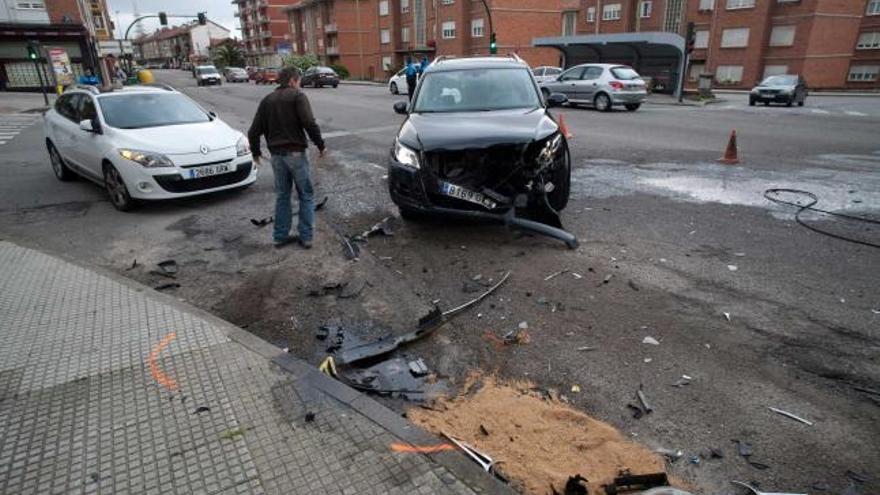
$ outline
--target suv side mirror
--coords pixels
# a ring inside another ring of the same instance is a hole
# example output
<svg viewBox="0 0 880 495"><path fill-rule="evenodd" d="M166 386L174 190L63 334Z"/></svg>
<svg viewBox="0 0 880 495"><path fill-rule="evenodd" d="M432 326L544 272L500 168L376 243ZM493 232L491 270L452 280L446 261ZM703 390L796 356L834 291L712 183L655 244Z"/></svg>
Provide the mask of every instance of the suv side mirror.
<svg viewBox="0 0 880 495"><path fill-rule="evenodd" d="M403 101L400 101L395 103L393 107L395 112L395 113L403 115L407 114L408 103Z"/></svg>
<svg viewBox="0 0 880 495"><path fill-rule="evenodd" d="M561 106L569 100L564 94L560 93L551 93L546 99L548 106L553 107Z"/></svg>
<svg viewBox="0 0 880 495"><path fill-rule="evenodd" d="M218 116L216 112L212 110L207 113L214 119L218 118Z"/></svg>
<svg viewBox="0 0 880 495"><path fill-rule="evenodd" d="M79 128L85 132L96 133L100 134L101 132L100 125L97 119L92 120L86 119L79 122Z"/></svg>

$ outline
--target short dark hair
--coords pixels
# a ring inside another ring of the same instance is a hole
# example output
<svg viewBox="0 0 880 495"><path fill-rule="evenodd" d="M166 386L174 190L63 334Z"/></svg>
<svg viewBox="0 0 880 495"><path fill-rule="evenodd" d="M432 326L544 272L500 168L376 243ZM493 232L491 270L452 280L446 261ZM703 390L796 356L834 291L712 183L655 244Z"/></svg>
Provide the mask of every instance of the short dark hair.
<svg viewBox="0 0 880 495"><path fill-rule="evenodd" d="M299 68L293 67L288 67L281 70L278 75L278 83L283 87L287 86L291 80L295 81L299 81L302 76L302 72Z"/></svg>

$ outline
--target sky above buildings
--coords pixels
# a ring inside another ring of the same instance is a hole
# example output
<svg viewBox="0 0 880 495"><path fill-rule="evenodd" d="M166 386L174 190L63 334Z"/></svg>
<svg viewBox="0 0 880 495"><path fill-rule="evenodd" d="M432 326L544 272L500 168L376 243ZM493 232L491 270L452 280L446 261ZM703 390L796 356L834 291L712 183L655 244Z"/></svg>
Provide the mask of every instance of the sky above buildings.
<svg viewBox="0 0 880 495"><path fill-rule="evenodd" d="M195 15L200 11L207 12L208 18L214 22L230 30L232 36L240 38L239 21L233 15L236 9L230 0L107 0L109 13L116 26L116 37L121 38L125 35L125 31L134 19L136 11L143 15L156 14L162 10L169 15L168 26L183 24L190 19L173 18L172 15ZM146 33L151 33L160 26L158 19L145 19L138 24L143 24ZM130 37L135 37L136 28L133 26Z"/></svg>

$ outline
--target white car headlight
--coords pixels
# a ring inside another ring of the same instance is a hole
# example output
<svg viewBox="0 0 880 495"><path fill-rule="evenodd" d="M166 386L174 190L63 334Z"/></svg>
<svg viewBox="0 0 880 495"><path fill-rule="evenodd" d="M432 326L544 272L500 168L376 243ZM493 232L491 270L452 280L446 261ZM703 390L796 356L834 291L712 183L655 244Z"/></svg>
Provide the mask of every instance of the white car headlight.
<svg viewBox="0 0 880 495"><path fill-rule="evenodd" d="M241 136L236 144L236 153L238 157L246 155L250 153L250 149L248 140L245 136Z"/></svg>
<svg viewBox="0 0 880 495"><path fill-rule="evenodd" d="M393 152L395 160L399 163L418 169L420 167L418 155L415 151L401 144L398 139L395 143Z"/></svg>
<svg viewBox="0 0 880 495"><path fill-rule="evenodd" d="M172 161L165 155L158 153L143 151L128 149L119 149L118 152L124 158L149 168L166 167L173 167L174 165Z"/></svg>

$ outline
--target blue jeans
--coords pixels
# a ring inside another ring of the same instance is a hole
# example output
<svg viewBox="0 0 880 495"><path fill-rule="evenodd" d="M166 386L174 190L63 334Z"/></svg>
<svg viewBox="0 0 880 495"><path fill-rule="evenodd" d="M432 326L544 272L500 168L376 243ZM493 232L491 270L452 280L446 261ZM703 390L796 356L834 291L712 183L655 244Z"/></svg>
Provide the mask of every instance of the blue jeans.
<svg viewBox="0 0 880 495"><path fill-rule="evenodd" d="M297 228L300 240L311 241L313 236L314 210L313 188L310 178L309 163L305 152L283 154L272 154L271 159L275 180L276 203L273 236L275 242L284 241L289 235L292 221L291 194L292 185L295 185L299 201L298 224Z"/></svg>

